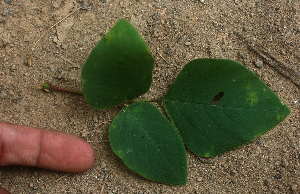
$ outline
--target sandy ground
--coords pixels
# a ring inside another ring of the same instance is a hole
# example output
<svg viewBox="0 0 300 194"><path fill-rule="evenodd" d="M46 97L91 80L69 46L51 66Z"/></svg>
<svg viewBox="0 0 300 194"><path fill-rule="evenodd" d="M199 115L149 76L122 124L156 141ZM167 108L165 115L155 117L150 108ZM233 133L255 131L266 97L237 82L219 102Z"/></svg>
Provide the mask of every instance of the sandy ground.
<svg viewBox="0 0 300 194"><path fill-rule="evenodd" d="M300 80L300 4L298 0L249 1L235 0L134 0L130 1L106 0L88 1L72 0L68 1L56 0L1 0L0 5L0 121L62 131L69 133L90 141L95 150L96 162L93 168L83 173L71 174L27 167L14 166L0 167L0 185L14 193L300 193L300 127L299 123L300 101L300 87L293 83ZM187 186L171 186L147 180L129 170L111 149L108 140L108 131L110 124L121 109L117 107L102 111L94 110L87 104L82 96L55 92L47 93L37 88L45 80L53 84L77 90L82 90L81 69L90 51L100 39L122 16L134 25L146 41L156 61L153 73L153 83L150 90L143 97L158 97L164 94L185 64L192 59L204 57L215 58L228 58L239 62L257 74L291 109L291 114L279 125L254 141L214 158L201 158L188 151L188 177ZM248 47L249 44L233 33L237 31L253 43L263 45L266 53L276 56L269 61ZM57 22L81 6L83 1L85 10L81 9L53 28L38 41L32 55L32 66L27 65L28 52L41 35ZM289 78L280 73L276 67L282 65L299 74ZM274 65L275 69L270 67L270 63Z"/></svg>

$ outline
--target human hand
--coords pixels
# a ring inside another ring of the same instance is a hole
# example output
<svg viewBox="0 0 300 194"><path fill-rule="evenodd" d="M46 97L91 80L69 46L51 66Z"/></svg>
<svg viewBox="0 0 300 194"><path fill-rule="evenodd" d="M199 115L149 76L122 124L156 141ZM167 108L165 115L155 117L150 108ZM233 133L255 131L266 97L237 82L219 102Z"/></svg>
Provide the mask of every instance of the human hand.
<svg viewBox="0 0 300 194"><path fill-rule="evenodd" d="M19 165L36 167L59 171L75 173L85 171L92 167L95 159L94 155L94 151L91 145L84 140L78 137L65 133L52 130L47 130L31 127L4 123L0 122L0 166L15 165ZM0 194L10 193L8 191L0 187Z"/></svg>

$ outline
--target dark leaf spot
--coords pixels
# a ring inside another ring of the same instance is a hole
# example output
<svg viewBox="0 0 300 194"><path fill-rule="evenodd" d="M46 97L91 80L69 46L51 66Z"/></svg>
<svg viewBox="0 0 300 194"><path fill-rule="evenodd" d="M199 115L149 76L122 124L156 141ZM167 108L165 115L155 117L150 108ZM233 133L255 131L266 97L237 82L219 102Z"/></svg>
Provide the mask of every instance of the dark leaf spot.
<svg viewBox="0 0 300 194"><path fill-rule="evenodd" d="M211 99L210 104L211 105L215 105L215 107L218 103L219 102L220 102L224 95L224 92L220 92L217 94Z"/></svg>

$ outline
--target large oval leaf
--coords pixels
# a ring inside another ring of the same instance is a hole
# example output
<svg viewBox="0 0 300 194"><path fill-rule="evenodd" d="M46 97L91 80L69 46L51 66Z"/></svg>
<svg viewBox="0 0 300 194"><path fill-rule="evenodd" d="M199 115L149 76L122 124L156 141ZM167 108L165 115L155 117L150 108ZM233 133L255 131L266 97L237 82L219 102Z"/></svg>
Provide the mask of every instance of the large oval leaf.
<svg viewBox="0 0 300 194"><path fill-rule="evenodd" d="M99 42L91 52L82 70L83 88L84 97L93 108L100 109L106 109L135 98L148 91L150 87L152 79L152 72L154 65L154 60L145 42L134 27L129 22L122 18Z"/></svg>
<svg viewBox="0 0 300 194"><path fill-rule="evenodd" d="M188 148L194 153L204 157L210 157L215 156L239 146L258 137L281 122L290 112L287 106L283 104L273 91L266 86L256 75L235 61L223 59L196 59L187 64L171 86L164 98L163 103L167 113L179 132Z"/></svg>
<svg viewBox="0 0 300 194"><path fill-rule="evenodd" d="M187 158L183 142L173 126L161 113L154 105L147 103L136 103L138 104L133 104L123 109L114 120L110 127L109 134L110 144L113 150L124 162L130 169L148 179L174 185L185 185L187 178Z"/></svg>

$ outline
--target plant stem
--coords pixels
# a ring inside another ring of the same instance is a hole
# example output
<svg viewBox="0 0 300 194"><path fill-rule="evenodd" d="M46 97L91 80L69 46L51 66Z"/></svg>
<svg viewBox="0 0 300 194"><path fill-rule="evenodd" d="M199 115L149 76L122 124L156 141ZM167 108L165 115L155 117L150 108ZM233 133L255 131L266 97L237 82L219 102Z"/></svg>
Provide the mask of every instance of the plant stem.
<svg viewBox="0 0 300 194"><path fill-rule="evenodd" d="M57 86L51 84L47 82L43 82L41 85L43 90L47 92L54 91L52 90L57 91L71 93L76 94L83 95L83 93L79 91L74 91L67 89L61 88ZM161 103L163 99L163 96L162 96L158 98L146 99L138 99L129 101L127 102L132 103L149 102L156 102Z"/></svg>
<svg viewBox="0 0 300 194"><path fill-rule="evenodd" d="M146 99L142 99L132 100L128 102L133 103L148 102L162 102L163 98L164 97L159 97L159 98Z"/></svg>
<svg viewBox="0 0 300 194"><path fill-rule="evenodd" d="M71 93L76 94L83 95L83 93L78 91L74 91L67 89L61 88L57 86L55 86L47 82L44 82L40 85L42 85L42 88L43 90L48 92L52 90L63 92Z"/></svg>

